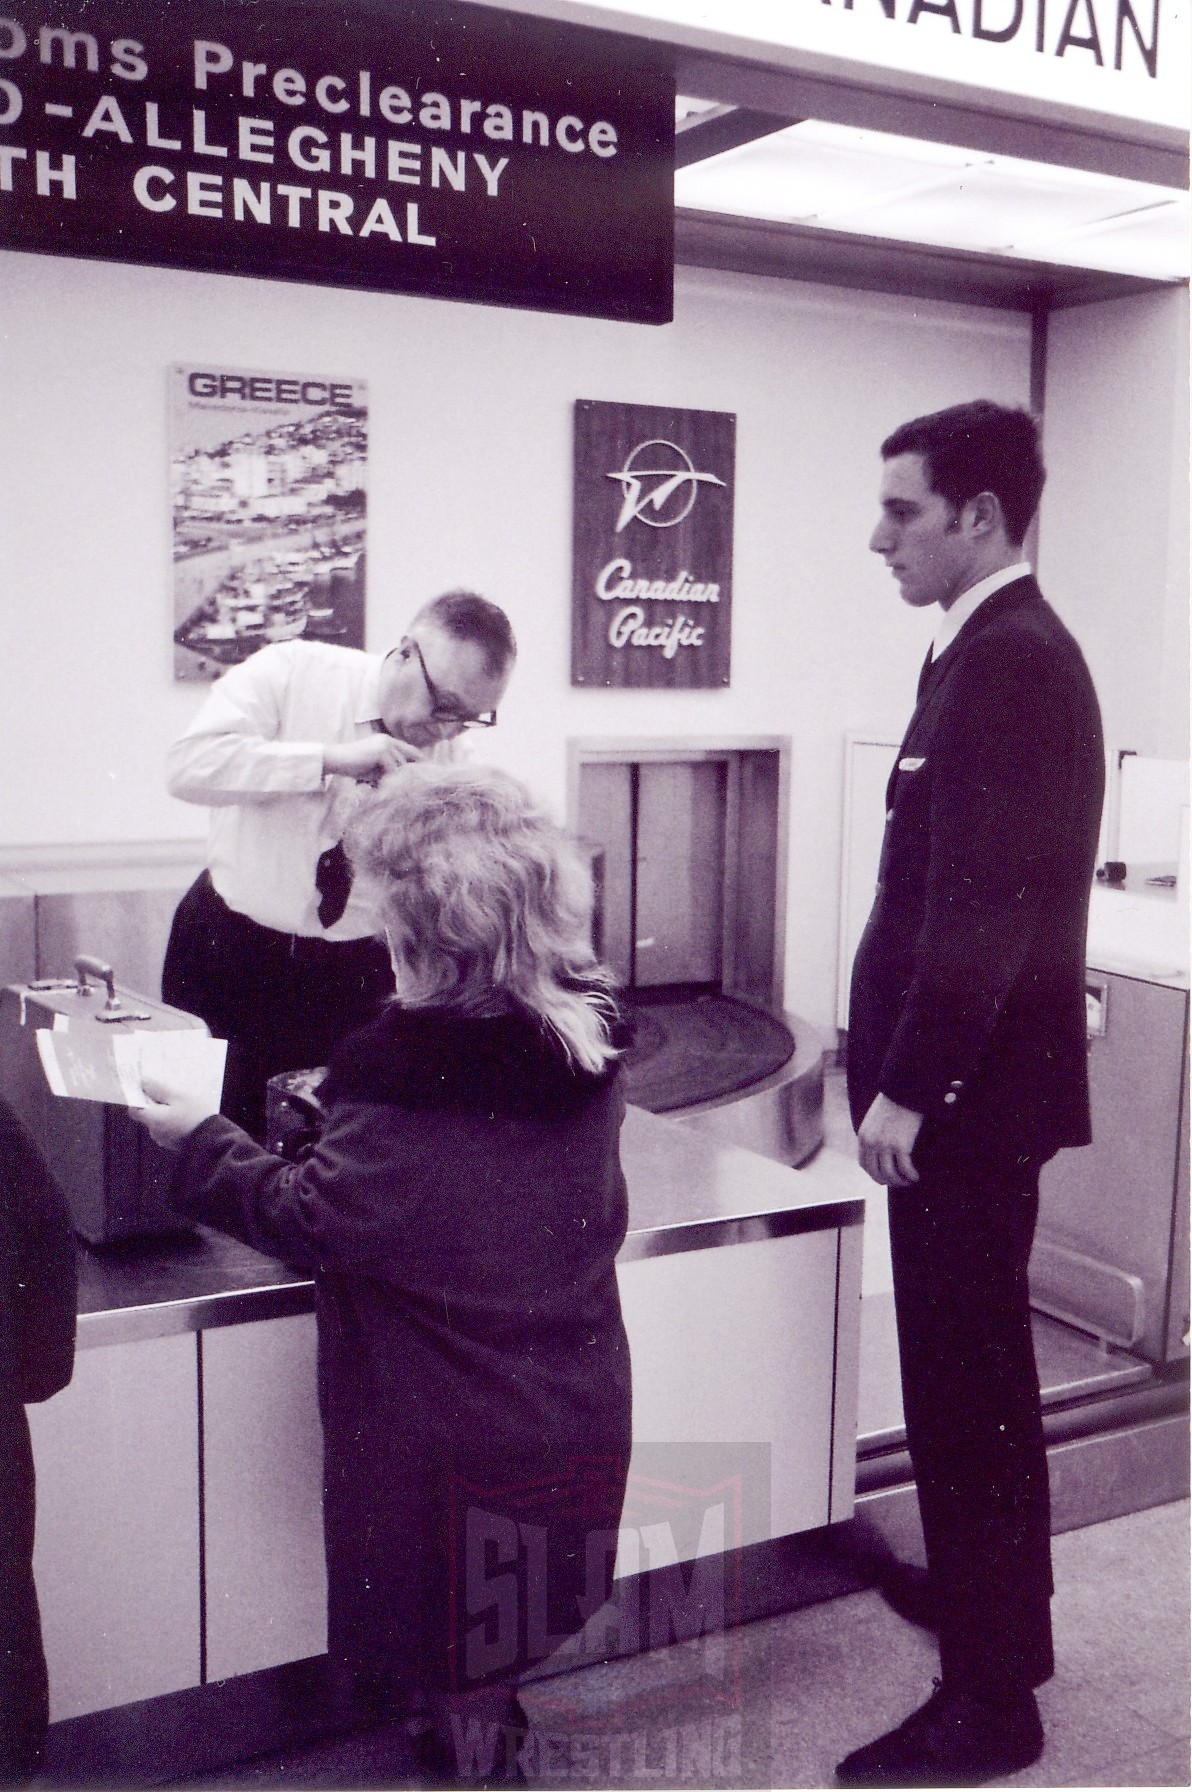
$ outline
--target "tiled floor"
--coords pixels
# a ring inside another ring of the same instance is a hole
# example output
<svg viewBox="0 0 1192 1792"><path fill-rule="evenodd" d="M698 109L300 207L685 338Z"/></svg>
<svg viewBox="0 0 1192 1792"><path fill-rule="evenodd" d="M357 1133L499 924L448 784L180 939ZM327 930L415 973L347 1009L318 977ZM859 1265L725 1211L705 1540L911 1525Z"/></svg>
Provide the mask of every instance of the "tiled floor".
<svg viewBox="0 0 1192 1792"><path fill-rule="evenodd" d="M551 1787L828 1787L838 1757L900 1719L929 1692L937 1658L930 1638L899 1620L875 1593L866 1592L664 1650L538 1683L525 1691L524 1702L536 1726L531 1783ZM1187 1786L1189 1782L1189 1510L1184 1501L1065 1534L1055 1540L1057 1675L1039 1695L1049 1741L1040 1763L1003 1784L1029 1786ZM392 1730L249 1765L217 1782L230 1788L402 1786L410 1767L407 1739Z"/></svg>

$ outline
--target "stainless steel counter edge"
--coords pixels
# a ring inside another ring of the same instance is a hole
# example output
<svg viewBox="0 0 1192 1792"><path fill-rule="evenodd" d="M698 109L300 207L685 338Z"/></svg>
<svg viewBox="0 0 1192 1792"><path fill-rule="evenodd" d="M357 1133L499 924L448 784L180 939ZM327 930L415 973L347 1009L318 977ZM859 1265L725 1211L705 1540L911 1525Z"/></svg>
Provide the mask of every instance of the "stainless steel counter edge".
<svg viewBox="0 0 1192 1792"><path fill-rule="evenodd" d="M293 1282L188 1296L174 1299L78 1314L77 1345L78 1349L152 1339L263 1320L280 1318L314 1311L314 1284L310 1278L296 1278Z"/></svg>
<svg viewBox="0 0 1192 1792"><path fill-rule="evenodd" d="M762 1214L721 1217L629 1231L617 1259L621 1263L687 1252L860 1225L864 1220L865 1202L848 1198Z"/></svg>
<svg viewBox="0 0 1192 1792"><path fill-rule="evenodd" d="M308 1313L314 1306L314 1280L295 1274L295 1280L80 1313L76 1343L80 1349L140 1341ZM687 1252L858 1226L864 1221L865 1202L845 1197L764 1214L725 1217L629 1231L617 1259L620 1264Z"/></svg>

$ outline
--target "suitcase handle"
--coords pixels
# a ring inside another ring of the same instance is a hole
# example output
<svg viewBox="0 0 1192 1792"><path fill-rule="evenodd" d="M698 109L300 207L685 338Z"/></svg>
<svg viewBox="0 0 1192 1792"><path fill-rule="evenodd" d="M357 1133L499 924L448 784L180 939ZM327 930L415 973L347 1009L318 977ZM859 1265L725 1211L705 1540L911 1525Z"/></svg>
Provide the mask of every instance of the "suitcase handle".
<svg viewBox="0 0 1192 1792"><path fill-rule="evenodd" d="M90 997L93 992L87 982L88 974L103 981L106 987L107 997L102 1010L94 1016L97 1021L108 1023L135 1022L149 1021L151 1017L148 1011L123 1006L116 995L113 968L102 961L89 955L80 955L74 960L77 978L75 993L81 997Z"/></svg>
<svg viewBox="0 0 1192 1792"><path fill-rule="evenodd" d="M106 1009L113 1010L119 1006L115 993L115 982L113 968L94 957L87 955L79 955L74 961L77 978L76 989L79 996L87 997L93 993L87 982L88 975L103 981L106 987L107 994Z"/></svg>

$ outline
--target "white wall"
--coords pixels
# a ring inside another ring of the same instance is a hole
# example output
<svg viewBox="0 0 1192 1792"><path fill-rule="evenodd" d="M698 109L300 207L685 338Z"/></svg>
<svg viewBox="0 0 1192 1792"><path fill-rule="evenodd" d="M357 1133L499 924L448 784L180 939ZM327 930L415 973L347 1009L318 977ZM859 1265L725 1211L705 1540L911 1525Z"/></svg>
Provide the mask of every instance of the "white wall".
<svg viewBox="0 0 1192 1792"><path fill-rule="evenodd" d="M1044 589L1080 638L1100 694L1108 743L1148 755L1185 760L1188 754L1189 701L1188 372L1188 294L1181 288L1057 313L1049 325L1045 444L1049 472L1040 531L1039 570Z"/></svg>
<svg viewBox="0 0 1192 1792"><path fill-rule="evenodd" d="M369 645L389 646L418 602L451 584L472 584L510 610L522 658L491 749L563 808L565 738L576 735L768 733L792 737L793 765L787 1003L810 1020L833 1025L844 730L903 726L930 620L907 612L882 564L869 554L882 436L907 416L980 394L1018 403L1028 396L1029 329L1020 315L679 269L674 325L658 329L243 279L12 254L0 257L3 327L0 343L0 538L5 543L0 683L6 774L0 785L0 845L183 838L202 832L203 813L171 801L162 789L162 753L202 693L172 680L165 368L175 360L364 377L370 394ZM573 691L569 684L571 405L577 396L731 410L738 416L732 685L727 691L672 693Z"/></svg>

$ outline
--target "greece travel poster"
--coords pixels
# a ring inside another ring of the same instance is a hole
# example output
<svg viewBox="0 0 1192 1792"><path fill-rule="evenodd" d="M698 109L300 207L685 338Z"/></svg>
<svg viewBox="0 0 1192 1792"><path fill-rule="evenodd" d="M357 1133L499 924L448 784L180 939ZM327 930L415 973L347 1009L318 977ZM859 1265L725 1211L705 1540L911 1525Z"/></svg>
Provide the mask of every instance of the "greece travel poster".
<svg viewBox="0 0 1192 1792"><path fill-rule="evenodd" d="M250 371L199 363L170 368L170 430L175 678L209 681L268 643L300 637L362 648L364 642L367 485L367 390L365 382L335 375Z"/></svg>

